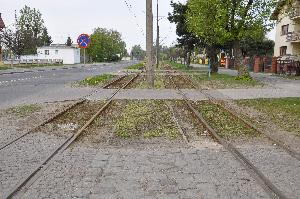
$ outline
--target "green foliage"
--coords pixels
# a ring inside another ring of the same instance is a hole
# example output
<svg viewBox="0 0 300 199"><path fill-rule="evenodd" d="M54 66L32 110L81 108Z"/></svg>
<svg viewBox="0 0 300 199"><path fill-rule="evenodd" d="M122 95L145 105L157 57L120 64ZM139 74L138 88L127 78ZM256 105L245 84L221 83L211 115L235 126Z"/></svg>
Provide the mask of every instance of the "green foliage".
<svg viewBox="0 0 300 199"><path fill-rule="evenodd" d="M251 0L244 1L222 0L190 0L188 4L187 24L190 31L191 31L203 39L207 44L223 44L234 41L240 41L241 39L249 37L254 38L258 38L273 27L274 23L269 20L272 11L275 6L275 0L259 0L255 1Z"/></svg>
<svg viewBox="0 0 300 199"><path fill-rule="evenodd" d="M102 75L97 76L89 77L83 80L79 83L80 85L89 86L96 86L101 85L105 82L117 76L109 74L104 74Z"/></svg>
<svg viewBox="0 0 300 199"><path fill-rule="evenodd" d="M37 47L47 45L45 46L49 46L52 42L51 38L48 33L47 29L44 25L44 22L42 18L42 15L39 10L33 9L27 6L26 6L20 10L20 16L15 19L16 20L15 27L11 28L6 28L1 34L2 41L8 49L12 50L14 54L18 55L36 54Z"/></svg>
<svg viewBox="0 0 300 199"><path fill-rule="evenodd" d="M274 48L275 42L272 40L265 38L259 39L247 38L243 38L240 43L242 52L246 56L252 56L250 57L257 55L268 55L272 56L274 52Z"/></svg>
<svg viewBox="0 0 300 199"><path fill-rule="evenodd" d="M38 111L42 109L41 108L39 105L21 105L23 106L19 106L9 109L9 111L16 115L20 117L23 117L28 116L28 115Z"/></svg>
<svg viewBox="0 0 300 199"><path fill-rule="evenodd" d="M279 99L261 99L247 100L243 100L237 101L238 104L250 107L254 107L256 109L264 113L268 116L267 120L271 119L275 124L277 124L282 128L290 132L295 132L299 137L300 135L300 125L299 121L300 115L300 98L283 98Z"/></svg>
<svg viewBox="0 0 300 199"><path fill-rule="evenodd" d="M140 60L144 60L146 55L146 52L142 49L140 45L136 45L132 47L131 54L132 57L137 59Z"/></svg>
<svg viewBox="0 0 300 199"><path fill-rule="evenodd" d="M173 12L168 14L168 19L171 23L175 23L176 25L176 32L179 38L177 39L179 47L183 48L183 56L188 66L190 65L190 56L196 45L200 45L201 44L200 39L196 35L189 31L188 30L186 22L186 16L188 7L187 4L177 3L173 3L175 2L171 1L171 5L173 8Z"/></svg>
<svg viewBox="0 0 300 199"><path fill-rule="evenodd" d="M69 36L67 39L66 45L68 46L72 46L73 42L71 38Z"/></svg>
<svg viewBox="0 0 300 199"><path fill-rule="evenodd" d="M168 107L165 106L163 101L145 101L141 102L129 102L126 106L120 118L117 119L115 126L116 130L116 134L120 137L125 138L129 138L141 136L145 138L164 137L171 139L175 139L178 135L178 131L174 125L173 126L172 117L169 111L168 112Z"/></svg>
<svg viewBox="0 0 300 199"><path fill-rule="evenodd" d="M168 64L174 69L179 70L190 70L194 68L189 67L186 65L179 63L170 61L166 61L163 63Z"/></svg>
<svg viewBox="0 0 300 199"><path fill-rule="evenodd" d="M248 70L246 68L248 67L244 66L243 66L241 70L244 70L242 71L241 72L242 75L237 75L239 76L235 77L235 80L250 81L254 80L253 79L250 74Z"/></svg>
<svg viewBox="0 0 300 199"><path fill-rule="evenodd" d="M120 60L123 56L127 54L125 42L122 40L121 35L119 32L112 30L108 30L104 28L96 28L91 36L91 44L89 48L87 48L87 52L90 57L93 61L99 62L108 61L116 61Z"/></svg>

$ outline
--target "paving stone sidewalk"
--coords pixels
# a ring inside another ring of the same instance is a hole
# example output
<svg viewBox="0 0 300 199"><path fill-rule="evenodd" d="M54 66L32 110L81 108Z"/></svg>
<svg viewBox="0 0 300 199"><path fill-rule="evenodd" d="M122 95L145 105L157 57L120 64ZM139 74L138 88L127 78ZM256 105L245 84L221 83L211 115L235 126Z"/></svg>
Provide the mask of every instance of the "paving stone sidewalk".
<svg viewBox="0 0 300 199"><path fill-rule="evenodd" d="M63 156L53 163L37 181L25 192L20 193L16 198L28 199L53 198L78 198L101 199L162 199L166 198L175 199L209 199L222 198L226 199L243 198L271 198L260 186L234 158L230 153L224 150L220 146L217 145L206 148L194 148L162 146L153 148L145 146L142 148L114 148L106 147L98 149L77 146L64 152Z"/></svg>

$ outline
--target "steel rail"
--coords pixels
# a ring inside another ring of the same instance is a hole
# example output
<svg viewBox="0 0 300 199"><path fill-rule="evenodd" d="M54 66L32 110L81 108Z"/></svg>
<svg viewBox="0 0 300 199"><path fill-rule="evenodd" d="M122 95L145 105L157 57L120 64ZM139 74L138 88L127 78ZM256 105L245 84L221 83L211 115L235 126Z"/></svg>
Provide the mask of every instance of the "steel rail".
<svg viewBox="0 0 300 199"><path fill-rule="evenodd" d="M37 167L27 176L20 181L20 183L10 190L8 194L3 198L8 199L9 199L13 197L21 188L25 186L27 182L31 179L40 171L44 168L51 159L59 153L61 153L77 140L77 139L92 122L105 110L106 110L108 106L112 103L114 97L118 94L120 90L124 89L141 74L139 73L138 73L125 84L120 88L112 94L112 96L108 99L104 106L96 113L91 117L89 121L85 123L86 124L74 134L69 137L51 153L41 164Z"/></svg>
<svg viewBox="0 0 300 199"><path fill-rule="evenodd" d="M1 146L0 147L0 151L4 149L12 144L26 136L31 133L35 131L39 128L51 122L63 114L75 107L85 102L86 102L86 98L98 92L96 89L95 91L93 91L89 94L80 99L66 108L61 111L57 113L53 116L47 119L31 129L30 129L16 138ZM102 87L102 88L106 88L128 76L129 75L124 75L120 77Z"/></svg>
<svg viewBox="0 0 300 199"><path fill-rule="evenodd" d="M259 133L263 135L272 142L279 146L283 149L290 155L300 161L300 153L299 153L293 149L283 142L277 139L272 137L260 129L255 125L252 123L251 123L238 114L234 111L228 108L225 104L224 100L222 101L221 102L211 95L207 93L202 90L200 90L200 93L206 96L210 102L218 106L229 113L235 118L241 121L245 124L250 128ZM192 82L192 80L186 78L185 76L181 75L186 81L190 82L191 85L196 89L198 89L196 85Z"/></svg>
<svg viewBox="0 0 300 199"><path fill-rule="evenodd" d="M173 83L182 96L185 102L189 108L196 117L204 126L209 132L212 137L226 149L238 160L255 175L258 180L262 183L264 188L267 189L274 199L288 199L288 197L283 194L282 191L277 188L260 170L238 150L235 146L223 139L219 136L217 131L212 127L209 124L204 118L201 113L194 108L190 102L189 98L186 96L184 92L180 90L180 89L173 80L174 79L170 78Z"/></svg>

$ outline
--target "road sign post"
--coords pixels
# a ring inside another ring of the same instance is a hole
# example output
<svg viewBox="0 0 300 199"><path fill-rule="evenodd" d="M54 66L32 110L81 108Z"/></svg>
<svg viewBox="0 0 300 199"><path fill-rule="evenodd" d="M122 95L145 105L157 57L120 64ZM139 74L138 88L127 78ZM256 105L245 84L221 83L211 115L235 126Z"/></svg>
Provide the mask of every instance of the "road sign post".
<svg viewBox="0 0 300 199"><path fill-rule="evenodd" d="M86 63L86 48L90 45L91 41L90 37L88 37L90 36L86 34L83 34L79 35L79 36L77 40L77 42L80 48L84 49L84 66Z"/></svg>

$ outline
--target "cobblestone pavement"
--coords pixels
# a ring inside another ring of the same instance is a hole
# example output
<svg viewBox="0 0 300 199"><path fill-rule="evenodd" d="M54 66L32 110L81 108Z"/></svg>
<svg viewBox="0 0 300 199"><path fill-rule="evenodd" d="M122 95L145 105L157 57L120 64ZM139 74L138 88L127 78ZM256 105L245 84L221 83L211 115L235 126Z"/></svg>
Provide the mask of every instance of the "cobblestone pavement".
<svg viewBox="0 0 300 199"><path fill-rule="evenodd" d="M270 179L271 182L289 198L299 198L300 194L300 163L297 159L290 156L287 152L280 148L275 145L266 144L264 145L258 144L260 143L256 141L255 143L248 143L238 147L245 156L262 172L263 172L266 177Z"/></svg>
<svg viewBox="0 0 300 199"><path fill-rule="evenodd" d="M16 142L4 149L0 151L0 193L6 193L20 182L24 178L28 176L35 168L53 152L64 139L55 135L51 135L40 132L32 133L28 135L22 139Z"/></svg>
<svg viewBox="0 0 300 199"><path fill-rule="evenodd" d="M194 148L177 147L171 146L132 148L118 148L104 147L99 149L76 146L71 149L66 150L63 155L50 165L39 179L37 179L27 191L19 193L15 198L29 199L40 198L86 198L93 199L126 198L130 199L153 198L168 198L173 199L180 198L184 199L191 198L201 199L216 198L270 198L267 194L237 161L226 151L219 146Z"/></svg>

